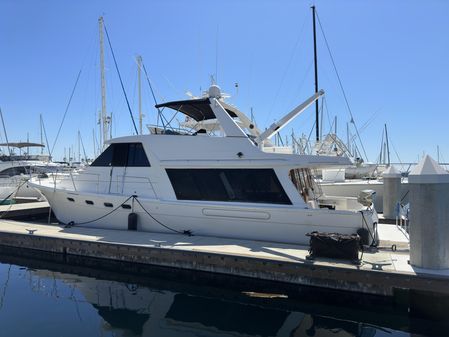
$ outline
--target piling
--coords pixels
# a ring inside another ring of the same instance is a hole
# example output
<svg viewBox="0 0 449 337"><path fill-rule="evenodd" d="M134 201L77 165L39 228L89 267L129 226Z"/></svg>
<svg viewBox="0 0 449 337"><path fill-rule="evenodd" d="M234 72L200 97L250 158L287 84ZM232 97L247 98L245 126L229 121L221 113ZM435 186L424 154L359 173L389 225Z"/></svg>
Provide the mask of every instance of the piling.
<svg viewBox="0 0 449 337"><path fill-rule="evenodd" d="M410 196L410 264L415 267L434 269L444 269L449 268L449 174L430 157L427 154L409 174Z"/></svg>
<svg viewBox="0 0 449 337"><path fill-rule="evenodd" d="M400 201L401 195L401 175L399 171L392 166L389 166L383 173L383 215L385 219L395 219L397 211L397 205Z"/></svg>

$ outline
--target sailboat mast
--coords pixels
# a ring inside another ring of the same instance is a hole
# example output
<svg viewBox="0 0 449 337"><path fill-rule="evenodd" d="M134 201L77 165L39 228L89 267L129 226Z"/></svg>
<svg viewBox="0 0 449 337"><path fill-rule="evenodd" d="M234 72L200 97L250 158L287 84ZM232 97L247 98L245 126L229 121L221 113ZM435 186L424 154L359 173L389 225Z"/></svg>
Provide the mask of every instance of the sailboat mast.
<svg viewBox="0 0 449 337"><path fill-rule="evenodd" d="M43 144L44 144L43 137L43 125L42 114L40 114L40 143ZM43 155L43 147L41 147L41 155Z"/></svg>
<svg viewBox="0 0 449 337"><path fill-rule="evenodd" d="M142 128L143 118L142 109L141 90L141 74L142 62L142 58L139 54L136 58L136 59L138 66L138 95L139 115L139 133L142 134Z"/></svg>
<svg viewBox="0 0 449 337"><path fill-rule="evenodd" d="M105 143L108 139L108 124L106 108L106 89L105 74L104 51L104 24L103 17L100 17L98 21L99 25L100 52L100 60L101 82L101 93L102 101L101 116L100 127L102 132L103 140L102 138L103 148Z"/></svg>
<svg viewBox="0 0 449 337"><path fill-rule="evenodd" d="M387 166L390 166L390 155L389 142L387 129L387 125L386 124L384 125L385 129L385 137L386 141L387 157L388 161Z"/></svg>
<svg viewBox="0 0 449 337"><path fill-rule="evenodd" d="M13 155L12 154L9 144L8 138L5 125L2 112L1 107L0 110L0 115L3 127L4 132L7 145L9 156Z"/></svg>
<svg viewBox="0 0 449 337"><path fill-rule="evenodd" d="M315 87L315 93L319 92L318 91L318 73L317 58L317 54L316 33L316 21L315 6L311 6L313 18L313 31L314 53L314 65ZM316 123L316 139L317 143L320 139L319 130L319 105L318 100L315 101Z"/></svg>
<svg viewBox="0 0 449 337"><path fill-rule="evenodd" d="M78 130L78 162L81 162L81 146L80 142L81 138L80 130Z"/></svg>
<svg viewBox="0 0 449 337"><path fill-rule="evenodd" d="M97 150L96 140L95 133L95 129L92 129L92 134L93 146L94 158L98 157L97 156L97 152L96 148Z"/></svg>

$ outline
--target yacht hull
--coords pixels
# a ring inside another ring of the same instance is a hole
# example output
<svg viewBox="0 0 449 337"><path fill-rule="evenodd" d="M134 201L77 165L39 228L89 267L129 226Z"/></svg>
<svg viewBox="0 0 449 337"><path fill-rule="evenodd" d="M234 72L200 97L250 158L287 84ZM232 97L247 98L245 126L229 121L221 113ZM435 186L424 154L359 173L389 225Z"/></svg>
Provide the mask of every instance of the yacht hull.
<svg viewBox="0 0 449 337"><path fill-rule="evenodd" d="M67 224L72 223L77 226L122 230L128 230L128 217L130 213L137 213L137 230L142 231L172 233L181 233L190 232L194 235L234 238L298 244L305 245L310 241L306 234L315 231L349 234L356 233L359 228L370 226L371 231L375 215L375 211L340 211L325 209L316 209L298 208L291 205L285 205L249 204L217 202L187 201L170 201L110 194L81 193L39 185L33 185L41 191L50 204L54 213L60 222ZM123 208L121 204L126 204L128 208Z"/></svg>

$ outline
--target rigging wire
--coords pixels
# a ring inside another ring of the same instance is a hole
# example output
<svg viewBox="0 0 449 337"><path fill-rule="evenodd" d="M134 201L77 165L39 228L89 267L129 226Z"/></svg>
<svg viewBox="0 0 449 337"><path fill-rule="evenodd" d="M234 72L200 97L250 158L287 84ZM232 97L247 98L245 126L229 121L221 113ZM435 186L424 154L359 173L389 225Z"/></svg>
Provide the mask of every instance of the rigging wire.
<svg viewBox="0 0 449 337"><path fill-rule="evenodd" d="M45 137L45 139L50 158L51 160L51 154L50 150L49 143L46 131L45 126L42 115L41 116L42 129Z"/></svg>
<svg viewBox="0 0 449 337"><path fill-rule="evenodd" d="M53 151L59 136L61 130L65 119L69 108L76 89L77 85L79 81L80 76L82 72L82 70L81 68L78 74L73 88L67 105L64 113L63 118L60 125L55 139L51 150L50 152L50 156L52 155Z"/></svg>
<svg viewBox="0 0 449 337"><path fill-rule="evenodd" d="M367 157L365 149L360 137L352 112L340 77L329 45L325 34L322 25L317 11L316 10L316 14L320 28L324 38L325 44L329 53L332 63L335 72L337 77L340 88L342 91L345 102L347 107L356 132L364 154L367 161L368 161L368 157Z"/></svg>
<svg viewBox="0 0 449 337"><path fill-rule="evenodd" d="M122 79L118 66L115 56L110 39L107 29L105 24L104 23L104 27L106 35L111 52L114 62L116 70L117 71L121 86L127 105L133 125L136 134L138 134L138 131L130 105Z"/></svg>
<svg viewBox="0 0 449 337"><path fill-rule="evenodd" d="M158 104L153 88L150 80L144 63L142 59L141 64L144 71L145 76L151 92L155 105L157 105ZM163 125L164 130L166 127L163 120L162 116L162 112L160 108L157 108L158 112L158 122L160 118Z"/></svg>
<svg viewBox="0 0 449 337"><path fill-rule="evenodd" d="M266 118L265 123L267 123L273 110L276 103L282 87L288 72L292 63L298 46L303 39L303 32L305 27L306 21L306 19L305 19L308 14L307 13L304 17L302 26L300 32L296 41L291 55L286 68L285 69L282 76L281 81L277 90L272 104Z"/></svg>
<svg viewBox="0 0 449 337"><path fill-rule="evenodd" d="M144 71L145 76L147 81L153 98L155 105L159 104L158 103L150 80L144 63L143 64L143 59L141 63ZM159 110L161 109L157 108L159 112Z"/></svg>
<svg viewBox="0 0 449 337"><path fill-rule="evenodd" d="M81 135L81 133L79 133L80 140L82 147L85 160L85 161L87 165L88 160L85 148Z"/></svg>

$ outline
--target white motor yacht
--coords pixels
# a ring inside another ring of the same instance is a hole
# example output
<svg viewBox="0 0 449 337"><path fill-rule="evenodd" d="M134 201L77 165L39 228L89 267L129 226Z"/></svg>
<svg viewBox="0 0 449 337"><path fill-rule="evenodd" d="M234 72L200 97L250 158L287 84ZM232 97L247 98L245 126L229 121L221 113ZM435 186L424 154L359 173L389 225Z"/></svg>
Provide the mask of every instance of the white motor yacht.
<svg viewBox="0 0 449 337"><path fill-rule="evenodd" d="M160 109L171 109L199 122L216 119L220 125L221 136L212 135L205 130L199 130L191 134L155 128L152 134L116 138L108 141L109 146L88 167L59 180L33 178L29 184L40 190L47 199L58 220L65 224L123 230L129 229L130 217L134 217L137 231L174 232L187 234L303 244L307 244L309 240L305 233L316 231L352 234L363 228L374 234L378 216L369 201L363 205L357 202L357 198L321 198L311 173L311 169L345 166L351 164L347 158L331 156L301 155L263 152L265 142L324 93L319 91L261 134L242 129L237 120L241 114L236 108L224 103L218 86L212 85L205 97L165 103L155 106Z"/></svg>
<svg viewBox="0 0 449 337"><path fill-rule="evenodd" d="M8 155L0 154L0 202L9 202L9 199L18 198L27 198L38 199L43 196L36 190L27 186L27 181L32 177L38 176L42 178L47 176L62 169L60 165L51 161L48 155L31 155L27 153L17 155L11 150ZM14 143L1 143L0 147L17 148L20 150L23 148L38 147L45 147L42 144L26 142L18 142Z"/></svg>

